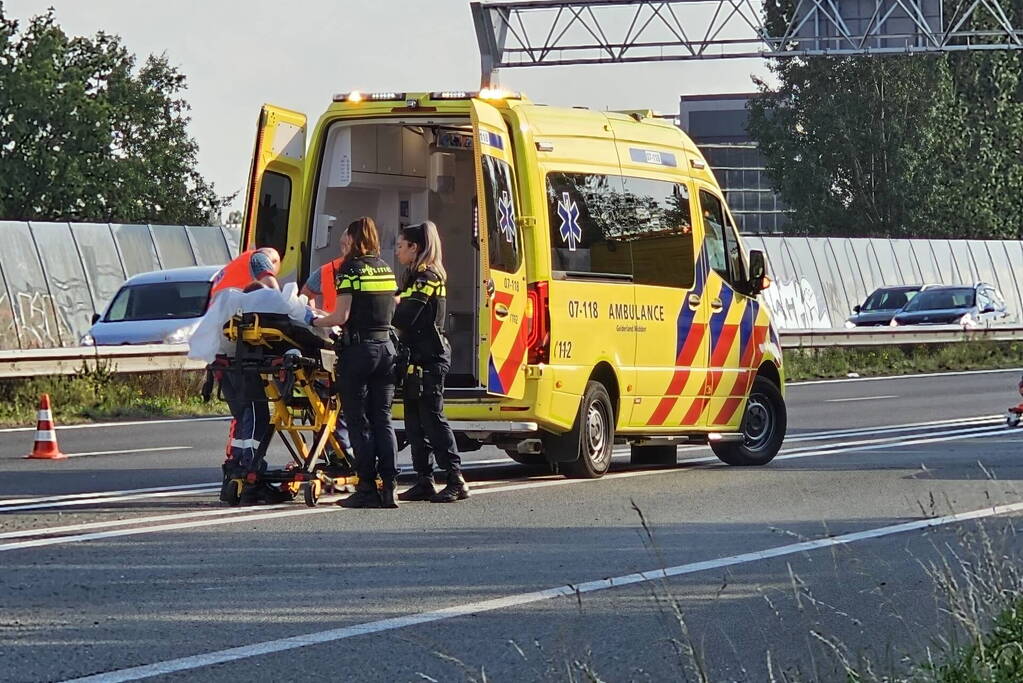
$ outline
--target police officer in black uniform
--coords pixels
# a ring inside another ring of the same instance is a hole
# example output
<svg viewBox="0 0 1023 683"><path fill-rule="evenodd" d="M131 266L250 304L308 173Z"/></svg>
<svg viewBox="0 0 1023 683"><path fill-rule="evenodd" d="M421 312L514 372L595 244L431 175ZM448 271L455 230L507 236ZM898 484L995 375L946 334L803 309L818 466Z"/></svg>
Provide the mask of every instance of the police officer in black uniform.
<svg viewBox="0 0 1023 683"><path fill-rule="evenodd" d="M413 465L418 476L415 484L397 497L403 501L454 502L468 498L469 491L461 472L461 462L453 433L443 413L444 380L450 368L451 356L450 347L442 332L445 317L446 297L445 287L446 273L443 266L441 245L437 228L433 222L429 221L401 229L396 248L396 258L407 269L403 279L393 323L404 351L408 352L408 367L404 375L403 398L406 435L411 445ZM447 484L439 493L434 486L431 455L435 457L439 467L447 470Z"/></svg>
<svg viewBox="0 0 1023 683"><path fill-rule="evenodd" d="M366 216L351 223L342 239L342 252L349 256L336 275L337 306L333 313L316 319L313 324L318 327L343 326L337 373L343 412L348 426L355 455L358 483L354 494L338 503L343 508L397 508L395 493L397 443L391 421L391 406L394 394L394 365L396 350L391 339L391 321L395 308L394 292L396 284L393 272L387 263L380 258L379 237L374 221ZM378 473L383 484L379 492L375 483Z"/></svg>

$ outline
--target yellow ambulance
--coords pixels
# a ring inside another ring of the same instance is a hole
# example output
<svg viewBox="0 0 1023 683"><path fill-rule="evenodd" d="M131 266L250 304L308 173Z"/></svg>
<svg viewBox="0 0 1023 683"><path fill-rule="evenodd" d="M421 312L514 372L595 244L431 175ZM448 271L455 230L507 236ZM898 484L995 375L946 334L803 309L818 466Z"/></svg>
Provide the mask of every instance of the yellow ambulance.
<svg viewBox="0 0 1023 683"><path fill-rule="evenodd" d="M439 226L449 276L446 333L454 351L445 408L463 450L493 443L524 464L552 463L570 477L600 477L609 469L615 444L630 444L633 463L674 463L679 443L708 443L720 459L732 465L764 465L779 451L786 429L782 352L769 312L756 294L769 283L763 252L745 250L719 187L699 150L680 129L645 112L604 112L540 105L508 92L340 93L310 132L305 115L266 105L261 112L248 192L242 247L274 246L283 254L282 276L298 283L337 254L341 229L358 216L373 216L381 230L383 257L394 263L393 248L399 227L429 219Z"/></svg>

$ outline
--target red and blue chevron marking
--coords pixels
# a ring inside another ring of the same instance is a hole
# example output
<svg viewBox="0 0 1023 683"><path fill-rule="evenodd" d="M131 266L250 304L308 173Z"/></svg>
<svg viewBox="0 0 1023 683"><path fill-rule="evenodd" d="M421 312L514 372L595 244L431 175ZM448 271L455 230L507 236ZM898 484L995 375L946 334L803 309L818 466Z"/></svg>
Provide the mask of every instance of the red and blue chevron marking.
<svg viewBox="0 0 1023 683"><path fill-rule="evenodd" d="M756 320L759 314L760 306L759 302L752 300L747 304L747 310L744 314L740 326L740 362L739 366L742 370L738 375L729 392L728 397L711 424L727 424L731 419L749 391L755 374L754 368L759 366L763 353L761 346L766 335L765 326L756 327Z"/></svg>
<svg viewBox="0 0 1023 683"><path fill-rule="evenodd" d="M518 325L513 342L501 367L497 368L494 363L493 349L503 324L492 312L491 317L491 354L488 360L488 381L487 386L489 392L502 395L509 395L519 369L526 352L526 325ZM510 307L514 298L513 294L506 292L496 292L494 298L494 307L501 305Z"/></svg>
<svg viewBox="0 0 1023 683"><path fill-rule="evenodd" d="M663 397L654 410L647 425L663 425L669 414L676 404L690 374L690 369L702 343L706 325L695 321L696 313L688 304L689 294L703 295L706 285L706 275L703 265L706 260L706 248L702 247L695 266L696 276L693 288L684 295L676 325L677 329L675 370Z"/></svg>

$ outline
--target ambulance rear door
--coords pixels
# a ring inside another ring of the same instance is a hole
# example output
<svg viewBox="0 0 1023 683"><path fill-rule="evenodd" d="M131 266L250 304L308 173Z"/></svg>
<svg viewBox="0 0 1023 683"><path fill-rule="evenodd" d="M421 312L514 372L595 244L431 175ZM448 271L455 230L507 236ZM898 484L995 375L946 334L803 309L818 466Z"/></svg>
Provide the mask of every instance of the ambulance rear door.
<svg viewBox="0 0 1023 683"><path fill-rule="evenodd" d="M296 277L302 252L304 213L301 208L305 170L307 120L305 115L270 105L264 105L260 112L248 186L241 244L241 250L259 247L275 247L282 256L281 279L293 281Z"/></svg>
<svg viewBox="0 0 1023 683"><path fill-rule="evenodd" d="M516 191L514 162L509 132L499 110L494 105L475 99L471 101L476 179L476 201L474 209L479 248L480 268L479 304L478 309L479 379L489 394L522 399L525 389L525 378L527 326L526 315L527 297L523 242L517 221L519 203Z"/></svg>

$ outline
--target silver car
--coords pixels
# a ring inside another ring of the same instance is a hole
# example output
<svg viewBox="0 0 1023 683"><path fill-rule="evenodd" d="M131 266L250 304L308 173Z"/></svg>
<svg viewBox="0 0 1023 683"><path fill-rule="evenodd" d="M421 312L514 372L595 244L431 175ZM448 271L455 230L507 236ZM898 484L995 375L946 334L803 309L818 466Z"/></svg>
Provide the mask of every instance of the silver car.
<svg viewBox="0 0 1023 683"><path fill-rule="evenodd" d="M109 345L171 343L185 343L208 307L212 279L221 266L194 266L139 274L127 280L113 298L102 315L95 313L92 327L81 341L81 345Z"/></svg>

